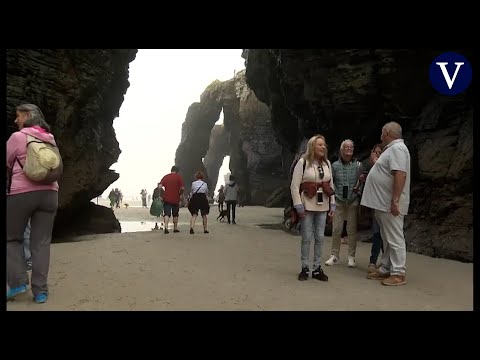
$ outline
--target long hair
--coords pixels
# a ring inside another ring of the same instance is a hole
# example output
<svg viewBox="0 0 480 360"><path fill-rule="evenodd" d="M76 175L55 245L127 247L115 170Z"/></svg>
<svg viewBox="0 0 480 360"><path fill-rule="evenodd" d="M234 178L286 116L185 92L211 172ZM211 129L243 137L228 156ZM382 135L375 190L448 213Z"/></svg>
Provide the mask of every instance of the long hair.
<svg viewBox="0 0 480 360"><path fill-rule="evenodd" d="M325 138L323 135L317 134L319 135L314 135L308 142L306 148L306 152L303 157L306 160L311 164L314 162L314 156L316 140L318 139L322 139L325 143L326 148L324 157L319 160L320 164L325 163L327 163L328 157L328 149Z"/></svg>
<svg viewBox="0 0 480 360"><path fill-rule="evenodd" d="M374 152L376 148L380 148L381 150L382 151L383 151L383 147L382 143L379 143L377 144L373 147L371 151Z"/></svg>
<svg viewBox="0 0 480 360"><path fill-rule="evenodd" d="M51 129L49 125L45 120L42 112L39 107L33 104L23 104L18 106L17 106L16 110L20 112L24 112L28 114L28 117L25 121L23 126L26 127L38 126L51 133Z"/></svg>

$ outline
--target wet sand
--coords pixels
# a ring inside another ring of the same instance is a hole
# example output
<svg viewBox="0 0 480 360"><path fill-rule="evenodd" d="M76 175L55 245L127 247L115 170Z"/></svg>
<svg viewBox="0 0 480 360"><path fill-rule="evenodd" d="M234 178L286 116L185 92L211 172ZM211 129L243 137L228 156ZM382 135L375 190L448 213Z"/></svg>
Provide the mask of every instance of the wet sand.
<svg viewBox="0 0 480 360"><path fill-rule="evenodd" d="M52 244L49 280L49 298L46 304L34 304L30 290L7 303L7 310L334 310L473 310L473 265L445 259L436 259L413 253L407 255L407 286L383 287L380 282L366 279L366 270L370 253L370 244L359 242L357 249L357 268L347 268L347 245L341 245L341 263L331 267L323 266L330 280L324 283L314 279L302 282L296 280L300 267L300 238L279 230L262 229L258 224L279 224L282 219L282 210L259 207L237 208L237 226L215 221L219 211L213 205L209 222L210 234L203 234L201 220L197 220L196 235L189 234L189 215L187 209L180 209L180 233L165 234L161 231L151 231L153 218L145 208L137 207L141 202L130 201L130 208L115 209L116 216L124 225L124 230L147 230L133 233L90 235L79 237L72 243ZM323 250L323 263L330 254L331 239L327 236Z"/></svg>

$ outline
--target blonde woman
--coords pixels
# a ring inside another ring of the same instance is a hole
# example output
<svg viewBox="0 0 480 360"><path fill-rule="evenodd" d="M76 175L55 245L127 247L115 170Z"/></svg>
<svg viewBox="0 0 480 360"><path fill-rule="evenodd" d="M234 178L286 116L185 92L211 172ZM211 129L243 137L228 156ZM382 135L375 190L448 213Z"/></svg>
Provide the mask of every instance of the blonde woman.
<svg viewBox="0 0 480 360"><path fill-rule="evenodd" d="M308 141L306 153L298 161L294 169L290 188L294 206L300 217L300 224L302 240L301 243L301 257L302 269L298 277L299 281L307 280L309 276L309 260L310 244L314 239L314 253L312 277L321 281L328 281L328 277L323 271L321 267L321 258L327 214L330 216L334 215L336 205L335 203L334 188L331 168L331 164L328 158L327 146L325 138L321 135L315 135Z"/></svg>

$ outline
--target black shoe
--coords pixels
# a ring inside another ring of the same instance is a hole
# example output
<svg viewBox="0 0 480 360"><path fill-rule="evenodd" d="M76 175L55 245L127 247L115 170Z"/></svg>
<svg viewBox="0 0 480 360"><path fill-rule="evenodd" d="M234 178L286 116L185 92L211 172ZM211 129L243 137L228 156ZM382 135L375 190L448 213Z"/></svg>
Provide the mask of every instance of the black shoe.
<svg viewBox="0 0 480 360"><path fill-rule="evenodd" d="M298 276L298 280L303 281L308 280L309 276L309 268L307 267L303 267L301 272Z"/></svg>
<svg viewBox="0 0 480 360"><path fill-rule="evenodd" d="M210 232L208 230L204 230L204 233L208 234Z"/></svg>
<svg viewBox="0 0 480 360"><path fill-rule="evenodd" d="M169 233L168 229L165 229L164 232L164 234L169 234Z"/></svg>
<svg viewBox="0 0 480 360"><path fill-rule="evenodd" d="M179 233L179 230L178 229L174 229L174 233Z"/></svg>
<svg viewBox="0 0 480 360"><path fill-rule="evenodd" d="M228 220L228 224L231 224L230 220Z"/></svg>
<svg viewBox="0 0 480 360"><path fill-rule="evenodd" d="M328 276L324 273L322 268L320 266L312 272L312 278L314 278L321 281L328 281Z"/></svg>
<svg viewBox="0 0 480 360"><path fill-rule="evenodd" d="M232 224L236 224L236 221L234 220L233 219Z"/></svg>
<svg viewBox="0 0 480 360"><path fill-rule="evenodd" d="M190 234L194 234L194 232L193 228L190 228Z"/></svg>

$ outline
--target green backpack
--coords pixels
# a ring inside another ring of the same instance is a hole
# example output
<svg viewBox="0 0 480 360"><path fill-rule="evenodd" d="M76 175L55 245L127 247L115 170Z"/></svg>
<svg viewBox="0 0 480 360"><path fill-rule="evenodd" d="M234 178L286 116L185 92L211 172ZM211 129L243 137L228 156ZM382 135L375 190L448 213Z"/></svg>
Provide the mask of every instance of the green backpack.
<svg viewBox="0 0 480 360"><path fill-rule="evenodd" d="M150 213L152 216L159 217L162 215L163 211L163 202L159 199L161 198L154 198L151 205L150 209Z"/></svg>

